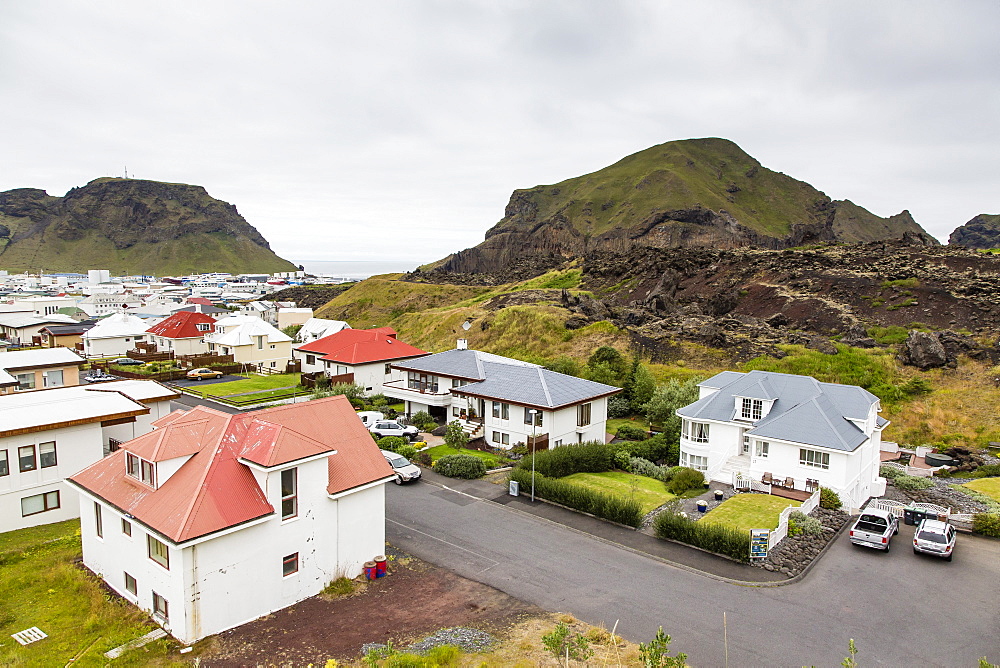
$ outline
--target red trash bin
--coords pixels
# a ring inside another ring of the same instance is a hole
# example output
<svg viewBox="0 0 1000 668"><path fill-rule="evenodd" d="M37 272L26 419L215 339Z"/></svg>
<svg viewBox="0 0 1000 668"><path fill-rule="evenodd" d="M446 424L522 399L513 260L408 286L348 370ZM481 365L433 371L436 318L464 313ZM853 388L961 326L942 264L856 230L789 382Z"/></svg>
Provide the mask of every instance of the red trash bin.
<svg viewBox="0 0 1000 668"><path fill-rule="evenodd" d="M371 580L376 578L377 567L376 562L372 561L368 561L370 562L365 562L363 566L364 574L367 580Z"/></svg>
<svg viewBox="0 0 1000 668"><path fill-rule="evenodd" d="M384 577L387 573L387 559L385 555L376 556L374 561L376 568L376 573L375 577L379 578Z"/></svg>

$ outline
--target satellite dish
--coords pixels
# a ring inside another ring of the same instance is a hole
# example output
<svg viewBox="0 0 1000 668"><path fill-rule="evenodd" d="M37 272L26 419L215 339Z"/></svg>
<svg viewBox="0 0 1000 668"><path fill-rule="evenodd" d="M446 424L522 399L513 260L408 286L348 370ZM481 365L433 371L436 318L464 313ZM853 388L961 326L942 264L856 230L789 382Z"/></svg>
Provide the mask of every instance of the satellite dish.
<svg viewBox="0 0 1000 668"><path fill-rule="evenodd" d="M467 319L463 324L462 326L464 330L468 331L471 327L471 324Z"/></svg>

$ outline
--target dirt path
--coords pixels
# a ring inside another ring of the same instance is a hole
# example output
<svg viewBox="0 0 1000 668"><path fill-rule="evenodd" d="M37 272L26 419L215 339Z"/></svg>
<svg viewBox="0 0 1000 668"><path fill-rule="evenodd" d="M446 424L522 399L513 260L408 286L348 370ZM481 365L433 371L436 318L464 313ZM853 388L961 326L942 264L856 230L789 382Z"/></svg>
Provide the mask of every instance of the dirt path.
<svg viewBox="0 0 1000 668"><path fill-rule="evenodd" d="M362 644L391 642L400 648L441 628L455 626L473 627L497 633L526 618L548 614L542 610L485 585L477 583L413 558L404 558L393 563L389 576L367 584L360 593L334 600L315 597L205 641L196 650L203 666L220 667L324 664L327 659L353 659L359 657Z"/></svg>

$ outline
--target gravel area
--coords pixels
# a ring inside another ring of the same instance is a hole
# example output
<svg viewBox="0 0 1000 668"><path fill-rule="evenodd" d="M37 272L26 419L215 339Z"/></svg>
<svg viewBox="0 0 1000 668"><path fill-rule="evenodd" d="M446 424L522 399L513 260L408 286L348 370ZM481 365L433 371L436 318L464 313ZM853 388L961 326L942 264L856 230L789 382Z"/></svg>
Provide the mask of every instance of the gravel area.
<svg viewBox="0 0 1000 668"><path fill-rule="evenodd" d="M402 649L406 652L423 655L435 647L443 645L453 645L467 653L475 653L488 651L497 643L497 639L489 633L475 629L463 627L453 627L440 630L429 636ZM361 646L361 654L364 655L373 650L383 650L387 648L387 644L373 643L367 643Z"/></svg>
<svg viewBox="0 0 1000 668"><path fill-rule="evenodd" d="M823 509L818 507L809 516L818 519L823 526L823 532L817 535L800 534L796 537L788 536L769 552L767 559L755 561L754 565L769 571L779 572L790 577L801 573L834 537L844 524L852 518L844 511Z"/></svg>

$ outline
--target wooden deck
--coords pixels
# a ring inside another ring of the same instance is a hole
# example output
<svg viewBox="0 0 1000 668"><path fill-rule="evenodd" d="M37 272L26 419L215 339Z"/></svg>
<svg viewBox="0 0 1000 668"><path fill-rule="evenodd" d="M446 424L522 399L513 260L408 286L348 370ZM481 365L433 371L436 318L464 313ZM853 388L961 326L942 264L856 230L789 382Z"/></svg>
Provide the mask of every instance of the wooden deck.
<svg viewBox="0 0 1000 668"><path fill-rule="evenodd" d="M802 502L810 498L811 493L801 490L790 489L774 485L771 488L771 495L798 501Z"/></svg>

